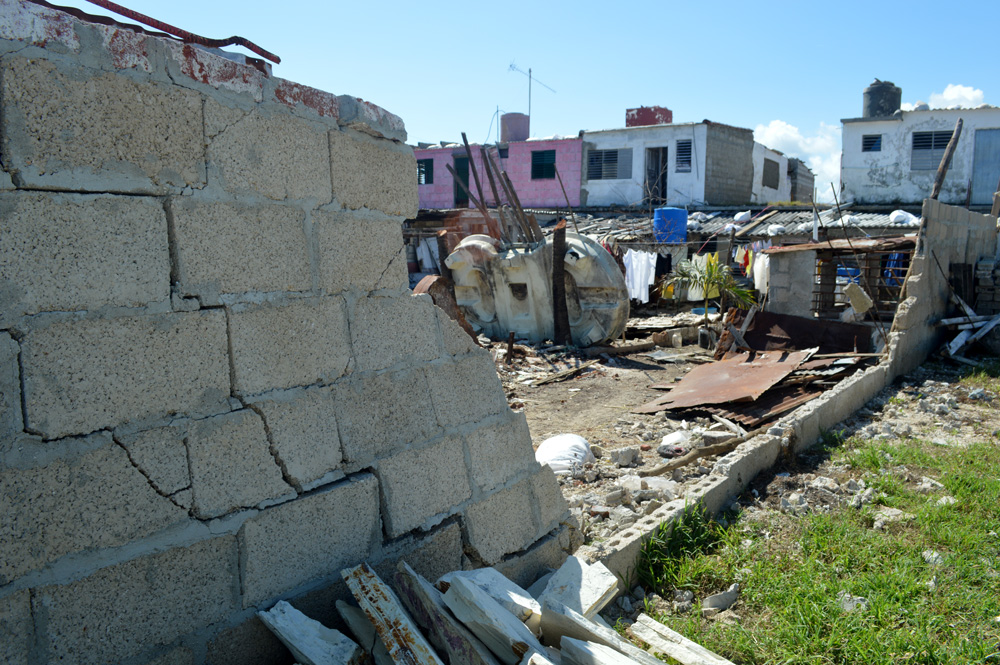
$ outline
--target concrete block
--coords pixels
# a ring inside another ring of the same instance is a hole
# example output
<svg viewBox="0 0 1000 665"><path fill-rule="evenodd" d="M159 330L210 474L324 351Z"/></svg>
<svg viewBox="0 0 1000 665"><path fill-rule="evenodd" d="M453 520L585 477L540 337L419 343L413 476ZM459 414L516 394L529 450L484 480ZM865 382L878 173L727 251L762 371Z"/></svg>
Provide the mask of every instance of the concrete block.
<svg viewBox="0 0 1000 665"><path fill-rule="evenodd" d="M225 318L221 311L204 311L111 319L64 321L30 330L22 343L22 363L28 428L50 438L93 432L99 429L175 413L202 414L224 409L230 390Z"/></svg>
<svg viewBox="0 0 1000 665"><path fill-rule="evenodd" d="M202 186L205 182L202 100L196 92L169 85L138 82L115 73L106 73L40 59L16 57L6 62L0 81L4 101L2 154L5 168L15 174L22 187L31 188L113 192L162 193L173 187Z"/></svg>
<svg viewBox="0 0 1000 665"><path fill-rule="evenodd" d="M405 296L370 296L356 300L351 313L351 339L358 370L381 370L405 361L424 361L433 360L441 356L433 304L428 297Z"/></svg>
<svg viewBox="0 0 1000 665"><path fill-rule="evenodd" d="M124 450L112 442L109 435L94 434L79 443L81 448L101 446L94 450L31 469L13 469L0 473L0 514L6 515L0 534L0 586L30 571L39 569L62 556L84 550L120 546L187 519L187 513L153 490L142 474L130 462Z"/></svg>
<svg viewBox="0 0 1000 665"><path fill-rule="evenodd" d="M284 482L280 469L270 453L263 422L259 415L249 409L191 422L189 430L188 444L194 514L202 518L217 517L238 509L257 506L263 502L294 494L292 488Z"/></svg>
<svg viewBox="0 0 1000 665"><path fill-rule="evenodd" d="M20 348L17 342L12 339L8 333L4 332L0 334L0 451L6 450L15 438L23 432L20 372L18 357L20 352Z"/></svg>
<svg viewBox="0 0 1000 665"><path fill-rule="evenodd" d="M305 390L297 390L280 398L253 402L252 407L262 415L274 451L288 477L299 491L311 489L326 475L340 467L343 457L336 417L336 403L332 391L325 388L313 388Z"/></svg>
<svg viewBox="0 0 1000 665"><path fill-rule="evenodd" d="M551 570L558 569L566 559L570 551L574 550L575 541L570 534L571 526L565 525L556 533L546 536L524 551L512 555L496 565L496 569L513 582L526 589L534 583L540 577ZM582 542L582 536L578 539Z"/></svg>
<svg viewBox="0 0 1000 665"><path fill-rule="evenodd" d="M282 593L316 579L338 574L342 567L364 560L381 539L379 521L377 480L370 474L360 474L340 484L289 503L267 509L246 522L240 532L241 546L243 607L260 606ZM305 535L304 529L316 526Z"/></svg>
<svg viewBox="0 0 1000 665"><path fill-rule="evenodd" d="M341 578L328 584L324 584L319 588L312 590L290 599L288 602L299 611L331 628L338 630L349 635L353 634L336 609L337 601L353 602L353 595Z"/></svg>
<svg viewBox="0 0 1000 665"><path fill-rule="evenodd" d="M41 638L49 662L75 664L116 662L138 653L151 645L166 644L191 631L223 619L235 609L234 585L238 576L235 537L221 537L114 565L75 582L41 588L35 592L36 613L46 617L46 634Z"/></svg>
<svg viewBox="0 0 1000 665"><path fill-rule="evenodd" d="M408 564L419 574L429 580L436 580L445 574L462 568L462 539L460 526L455 521L440 525L429 532L406 536L384 546L381 554L372 566L376 573L384 580L390 580L394 578L397 563L402 560Z"/></svg>
<svg viewBox="0 0 1000 665"><path fill-rule="evenodd" d="M400 224L397 220L372 218L352 213L327 213L318 211L311 214L318 244L319 256L320 286L328 293L338 293L353 287L368 292L384 288L395 289L408 285L406 262Z"/></svg>
<svg viewBox="0 0 1000 665"><path fill-rule="evenodd" d="M493 415L506 414L509 410L504 392L491 357L485 350L480 349L466 356L456 358L451 362L431 363L426 370L431 397L440 424L444 427L450 427L469 422L477 422ZM476 395L476 400L469 400L468 395Z"/></svg>
<svg viewBox="0 0 1000 665"><path fill-rule="evenodd" d="M435 314L437 318L439 327L443 340L446 353L450 355L462 355L472 352L478 348L480 348L467 332L466 332L440 308L436 308Z"/></svg>
<svg viewBox="0 0 1000 665"><path fill-rule="evenodd" d="M509 481L530 468L537 467L526 418L523 413L511 413L499 422L492 422L477 429L466 435L469 452L469 466L474 484L481 491L488 493L506 485Z"/></svg>
<svg viewBox="0 0 1000 665"><path fill-rule="evenodd" d="M366 373L354 374L337 382L334 387L338 422L345 460L353 468L360 468L374 460L390 456L405 444L427 441L439 432L433 408L425 398L428 393L428 382L421 369L409 369L378 374Z"/></svg>
<svg viewBox="0 0 1000 665"><path fill-rule="evenodd" d="M382 137L405 143L407 136L404 124L400 117L376 105L359 98L343 95L337 98L340 124L377 137Z"/></svg>
<svg viewBox="0 0 1000 665"><path fill-rule="evenodd" d="M471 506L466 509L464 521L467 544L476 550L485 563L492 565L496 563L505 555L525 549L535 540L536 526L532 517L532 482L529 478L508 489L502 490Z"/></svg>
<svg viewBox="0 0 1000 665"><path fill-rule="evenodd" d="M536 537L541 537L554 529L567 517L569 508L553 471L548 465L543 465L531 478L534 503L538 510L538 518Z"/></svg>
<svg viewBox="0 0 1000 665"><path fill-rule="evenodd" d="M447 514L456 510L459 505L471 497L462 438L453 436L427 447L402 452L379 462L377 469L386 534L392 539L416 528L427 528Z"/></svg>
<svg viewBox="0 0 1000 665"><path fill-rule="evenodd" d="M245 395L259 394L266 391L331 382L345 373L351 358L351 347L343 300L339 296L296 300L284 305L236 305L229 310L230 329L236 392Z"/></svg>
<svg viewBox="0 0 1000 665"><path fill-rule="evenodd" d="M257 110L242 112L235 119L233 111L208 98L205 105L206 136L208 140L207 156L212 169L218 169L225 190L237 193L257 193L273 200L310 199L319 204L331 202L330 163L325 128L321 125L287 114L266 115Z"/></svg>
<svg viewBox="0 0 1000 665"><path fill-rule="evenodd" d="M185 443L186 427L169 426L116 437L126 450L132 463L143 473L158 492L165 495L172 495L190 486L190 480L187 447Z"/></svg>
<svg viewBox="0 0 1000 665"><path fill-rule="evenodd" d="M145 665L194 665L194 655L190 649L183 647L178 647L162 655L154 658L146 662Z"/></svg>
<svg viewBox="0 0 1000 665"><path fill-rule="evenodd" d="M338 202L350 209L366 208L404 217L414 217L417 212L418 197L415 159L411 148L388 141L376 139L349 131L329 131L329 139L333 193Z"/></svg>
<svg viewBox="0 0 1000 665"><path fill-rule="evenodd" d="M308 291L312 286L308 250L308 240L304 228L305 212L299 209L277 205L245 205L233 203L205 203L186 197L170 199L170 209L177 266L176 279L183 294L200 296L209 304L218 304L218 295L249 292Z"/></svg>
<svg viewBox="0 0 1000 665"><path fill-rule="evenodd" d="M30 649L33 639L34 627L30 604L30 593L27 589L9 595L0 599L0 660L11 665L27 665Z"/></svg>
<svg viewBox="0 0 1000 665"><path fill-rule="evenodd" d="M260 620L257 616L253 616L237 626L222 631L207 643L206 665L246 665L250 663L257 665L288 665L294 662L290 652L270 630Z"/></svg>
<svg viewBox="0 0 1000 665"><path fill-rule="evenodd" d="M10 322L17 316L45 311L67 311L95 309L104 306L140 307L152 302L168 300L170 293L170 263L165 212L157 200L146 197L99 196L47 193L13 192L0 195L0 216L4 221L5 240L0 247L0 322Z"/></svg>

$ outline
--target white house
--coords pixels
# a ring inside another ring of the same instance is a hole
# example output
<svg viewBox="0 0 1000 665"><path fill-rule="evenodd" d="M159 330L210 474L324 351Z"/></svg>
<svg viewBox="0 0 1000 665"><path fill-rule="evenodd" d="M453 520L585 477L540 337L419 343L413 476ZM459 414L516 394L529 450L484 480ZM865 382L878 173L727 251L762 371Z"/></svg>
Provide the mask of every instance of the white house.
<svg viewBox="0 0 1000 665"><path fill-rule="evenodd" d="M782 153L755 142L752 156L753 162L752 203L767 203L792 200L792 191L791 182L788 176L788 158Z"/></svg>
<svg viewBox="0 0 1000 665"><path fill-rule="evenodd" d="M843 119L841 175L842 198L861 203L878 204L917 203L930 195L937 169L958 119L963 119L963 128L939 197L942 202L964 205L968 199L972 205L989 205L1000 180L1000 107L984 107L969 109L929 109L923 105L912 111L900 111L897 94L893 103L880 109L881 116L868 115L871 104L865 103L865 115L860 118Z"/></svg>

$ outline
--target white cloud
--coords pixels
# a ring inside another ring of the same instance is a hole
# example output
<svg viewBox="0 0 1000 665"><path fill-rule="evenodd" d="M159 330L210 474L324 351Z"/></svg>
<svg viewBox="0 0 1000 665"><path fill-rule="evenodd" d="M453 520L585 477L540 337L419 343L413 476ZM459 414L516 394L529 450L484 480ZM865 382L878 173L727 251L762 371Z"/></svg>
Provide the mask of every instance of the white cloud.
<svg viewBox="0 0 1000 665"><path fill-rule="evenodd" d="M840 176L841 142L841 127L821 122L816 132L811 134L803 134L797 127L781 120L772 120L768 125L757 125L754 131L756 141L788 155L804 160L815 175L815 187L818 191L818 201L832 201L831 182L839 188Z"/></svg>
<svg viewBox="0 0 1000 665"><path fill-rule="evenodd" d="M930 93L928 104L930 108L944 109L961 108L974 108L984 104L984 92L980 89L958 84L948 84L942 93ZM904 111L912 111L919 104L924 102L919 101L915 103L902 103L900 108Z"/></svg>

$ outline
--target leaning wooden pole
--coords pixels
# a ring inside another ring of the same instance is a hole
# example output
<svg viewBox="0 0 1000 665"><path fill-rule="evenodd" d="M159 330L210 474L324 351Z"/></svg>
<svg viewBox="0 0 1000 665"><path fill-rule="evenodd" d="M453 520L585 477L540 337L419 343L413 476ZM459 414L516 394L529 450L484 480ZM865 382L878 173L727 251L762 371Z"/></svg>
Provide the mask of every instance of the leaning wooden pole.
<svg viewBox="0 0 1000 665"><path fill-rule="evenodd" d="M553 341L556 345L563 344L569 344L571 340L565 289L566 219L560 219L554 229L552 247L553 254L552 285L554 332Z"/></svg>
<svg viewBox="0 0 1000 665"><path fill-rule="evenodd" d="M937 170L930 198L937 201L939 195L953 155L963 128L963 120L959 117L950 140Z"/></svg>

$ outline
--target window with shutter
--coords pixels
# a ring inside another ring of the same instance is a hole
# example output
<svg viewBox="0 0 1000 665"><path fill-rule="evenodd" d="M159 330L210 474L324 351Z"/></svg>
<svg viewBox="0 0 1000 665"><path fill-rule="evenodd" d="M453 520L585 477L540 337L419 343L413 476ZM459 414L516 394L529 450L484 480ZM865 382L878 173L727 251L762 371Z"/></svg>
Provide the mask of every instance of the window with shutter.
<svg viewBox="0 0 1000 665"><path fill-rule="evenodd" d="M421 185L433 184L434 180L434 175L433 171L434 159L422 159L417 160L418 184Z"/></svg>
<svg viewBox="0 0 1000 665"><path fill-rule="evenodd" d="M914 132L912 137L911 170L936 170L944 155L945 150L952 135L952 131L936 131L932 132Z"/></svg>
<svg viewBox="0 0 1000 665"><path fill-rule="evenodd" d="M676 172L690 172L692 169L692 140L678 140L676 143Z"/></svg>
<svg viewBox="0 0 1000 665"><path fill-rule="evenodd" d="M862 152L881 152L881 144L882 134L877 135L864 135L862 139Z"/></svg>
<svg viewBox="0 0 1000 665"><path fill-rule="evenodd" d="M531 180L544 179L555 179L555 174L556 154L555 150L545 150L541 151L532 151L532 161Z"/></svg>
<svg viewBox="0 0 1000 665"><path fill-rule="evenodd" d="M587 180L602 180L631 179L632 148L626 149L602 150L592 150L588 151L587 174Z"/></svg>

